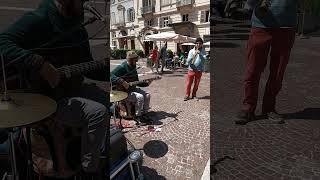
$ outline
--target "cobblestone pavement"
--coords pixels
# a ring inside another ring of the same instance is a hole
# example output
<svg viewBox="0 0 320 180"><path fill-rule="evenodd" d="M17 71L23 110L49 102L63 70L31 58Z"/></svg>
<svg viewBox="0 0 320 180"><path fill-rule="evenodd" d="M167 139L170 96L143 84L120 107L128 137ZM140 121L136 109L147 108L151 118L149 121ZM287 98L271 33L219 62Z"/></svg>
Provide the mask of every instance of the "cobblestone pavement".
<svg viewBox="0 0 320 180"><path fill-rule="evenodd" d="M236 160L226 159L216 165L217 171L214 175L214 180L265 180L269 179L280 180L320 180L320 174L320 87L319 77L320 57L319 49L320 41L320 37L311 37L308 39L301 39L297 37L286 72L283 84L283 88L278 97L277 110L288 117L285 124L273 124L265 119L253 122L243 126L238 126L234 125L235 116L240 108L242 89L242 79L244 70L245 44L248 37L249 24L230 23L223 25L220 24L215 27L214 40L214 62L212 67L213 77L212 79L213 93L212 133L211 140L212 163L225 156L230 156ZM267 67L260 83L260 87L259 98L261 99L268 73L269 74ZM261 101L258 101L260 105L257 110L258 114L261 112Z"/></svg>
<svg viewBox="0 0 320 180"><path fill-rule="evenodd" d="M210 133L209 118L210 97L209 80L209 74L203 74L197 96L201 99L198 101L194 100L190 100L186 102L183 101L184 93L184 86L186 69L179 69L174 72L168 71L163 74L161 80L155 81L145 89L151 93L151 110L149 115L156 127L161 127L161 132L148 132L146 127L141 127L138 129L129 131L125 136L139 149L144 148L144 160L142 166L142 170L146 179L150 179L186 180L184 179L200 180L210 155L209 140ZM150 69L145 68L144 62L140 62L142 67L138 70L144 75L139 78L141 79L154 75L149 73Z"/></svg>

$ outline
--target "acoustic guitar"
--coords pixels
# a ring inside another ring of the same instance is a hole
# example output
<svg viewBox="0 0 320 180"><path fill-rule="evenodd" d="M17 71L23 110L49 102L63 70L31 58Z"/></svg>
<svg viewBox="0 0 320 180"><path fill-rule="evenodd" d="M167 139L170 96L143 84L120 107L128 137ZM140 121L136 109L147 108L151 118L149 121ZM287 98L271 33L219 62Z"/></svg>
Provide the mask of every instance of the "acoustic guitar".
<svg viewBox="0 0 320 180"><path fill-rule="evenodd" d="M123 84L117 83L114 85L112 85L112 89L114 90L123 91L130 91L136 87L136 86L143 87L147 87L149 84L150 83L155 80L160 80L161 78L161 76L157 76L155 77L149 78L137 81L128 82L129 86L129 89L127 90L121 85Z"/></svg>
<svg viewBox="0 0 320 180"><path fill-rule="evenodd" d="M32 75L32 79L28 81L28 86L27 91L38 93L43 91L44 88L47 91L42 93L44 93L52 98L56 99L60 99L64 96L65 92L64 86L68 84L68 79L74 76L78 76L104 67L105 66L105 62L97 61L87 61L89 62L78 63L80 64L67 65L57 68L57 69L60 73L61 81L58 87L52 88L49 85L47 81L42 80L39 76L40 75ZM11 77L7 77L7 89L10 90L14 90L21 89L21 77L18 75L16 75ZM96 83L98 87L104 87L104 90L108 91L106 84L110 85L109 84L108 82L92 80L88 78L85 78L85 81L92 83ZM0 92L4 92L3 80L2 78L0 81ZM106 75L107 77L107 73L106 71Z"/></svg>

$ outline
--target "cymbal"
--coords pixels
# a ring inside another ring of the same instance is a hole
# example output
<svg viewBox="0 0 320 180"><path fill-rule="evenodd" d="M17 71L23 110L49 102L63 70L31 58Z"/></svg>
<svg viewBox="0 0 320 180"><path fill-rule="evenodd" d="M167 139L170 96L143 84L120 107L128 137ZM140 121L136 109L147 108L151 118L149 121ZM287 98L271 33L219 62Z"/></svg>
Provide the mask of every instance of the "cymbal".
<svg viewBox="0 0 320 180"><path fill-rule="evenodd" d="M9 128L23 126L37 122L46 118L53 114L56 110L57 106L56 102L48 97L42 95L29 93L11 93L9 92L8 96L12 99L8 101L1 100L4 94L0 94L0 128Z"/></svg>
<svg viewBox="0 0 320 180"><path fill-rule="evenodd" d="M120 91L111 91L110 94L110 102L116 102L126 99L128 97L128 93Z"/></svg>

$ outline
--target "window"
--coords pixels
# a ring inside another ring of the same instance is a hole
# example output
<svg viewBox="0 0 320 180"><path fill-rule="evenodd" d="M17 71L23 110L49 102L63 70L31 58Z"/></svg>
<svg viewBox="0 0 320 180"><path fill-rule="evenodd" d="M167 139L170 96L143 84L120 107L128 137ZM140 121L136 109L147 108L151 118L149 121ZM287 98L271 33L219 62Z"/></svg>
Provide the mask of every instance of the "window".
<svg viewBox="0 0 320 180"><path fill-rule="evenodd" d="M205 10L207 11L201 11L201 13L200 22L203 23L209 22L209 19L210 15L209 10Z"/></svg>
<svg viewBox="0 0 320 180"><path fill-rule="evenodd" d="M131 8L127 10L127 13L128 17L127 18L129 22L134 22L135 18L135 13L133 8Z"/></svg>
<svg viewBox="0 0 320 180"><path fill-rule="evenodd" d="M173 0L161 0L161 6L166 6L171 5L171 1Z"/></svg>
<svg viewBox="0 0 320 180"><path fill-rule="evenodd" d="M118 23L124 23L125 21L125 10L126 9L123 8L119 9L118 13L118 17L119 19Z"/></svg>
<svg viewBox="0 0 320 180"><path fill-rule="evenodd" d="M116 33L114 32L112 32L112 37L115 38L116 37Z"/></svg>
<svg viewBox="0 0 320 180"><path fill-rule="evenodd" d="M163 27L168 27L169 23L169 17L164 17L160 19L161 23L160 21L160 26Z"/></svg>
<svg viewBox="0 0 320 180"><path fill-rule="evenodd" d="M152 0L143 0L143 7L147 7L152 5Z"/></svg>
<svg viewBox="0 0 320 180"><path fill-rule="evenodd" d="M111 24L115 24L115 12L112 12L111 15Z"/></svg>
<svg viewBox="0 0 320 180"><path fill-rule="evenodd" d="M115 2L115 0L112 0L112 4L116 3Z"/></svg>
<svg viewBox="0 0 320 180"><path fill-rule="evenodd" d="M183 16L182 14L182 22L184 22L189 21L188 14L184 14Z"/></svg>
<svg viewBox="0 0 320 180"><path fill-rule="evenodd" d="M117 46L117 42L116 41L112 41L112 45L116 47Z"/></svg>
<svg viewBox="0 0 320 180"><path fill-rule="evenodd" d="M152 19L150 20L145 21L145 26L153 26L153 20Z"/></svg>

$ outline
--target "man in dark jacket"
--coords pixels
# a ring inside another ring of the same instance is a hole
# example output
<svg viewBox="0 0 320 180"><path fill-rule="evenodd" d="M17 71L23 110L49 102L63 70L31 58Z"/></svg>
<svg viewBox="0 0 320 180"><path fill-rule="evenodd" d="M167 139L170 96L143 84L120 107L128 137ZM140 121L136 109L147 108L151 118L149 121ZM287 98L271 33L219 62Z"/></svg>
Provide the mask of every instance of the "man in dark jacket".
<svg viewBox="0 0 320 180"><path fill-rule="evenodd" d="M58 68L64 65L78 64L83 62L87 62L92 60L88 38L88 34L82 24L84 14L81 0L43 0L36 10L28 13L23 16L0 35L0 53L4 55L6 65L9 69L13 67L17 72L22 73L28 85L36 83L42 84L45 81L49 86L41 86L40 92L53 98L57 101L58 105L56 115L57 121L74 125L83 124L82 147L81 151L82 157L82 166L84 171L93 175L98 174L100 158L100 149L104 143L106 128L108 126L106 108L108 105L106 93L95 86L84 84L82 75L73 76L67 79L62 79L61 72ZM98 80L106 80L109 76L108 70L104 65L96 75ZM62 96L52 96L48 91L55 92L61 85L62 89ZM60 159L58 163L61 165L67 164Z"/></svg>

